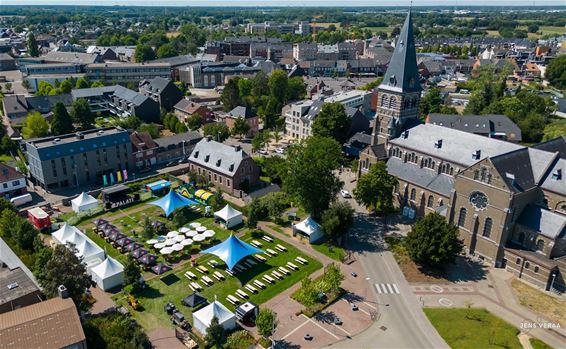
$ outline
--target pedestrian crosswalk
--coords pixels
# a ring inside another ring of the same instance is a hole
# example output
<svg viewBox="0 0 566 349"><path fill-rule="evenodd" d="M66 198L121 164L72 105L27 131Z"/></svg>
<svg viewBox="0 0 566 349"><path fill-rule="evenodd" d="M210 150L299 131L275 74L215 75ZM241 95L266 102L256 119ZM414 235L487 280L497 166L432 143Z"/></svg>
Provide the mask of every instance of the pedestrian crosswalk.
<svg viewBox="0 0 566 349"><path fill-rule="evenodd" d="M400 292L396 284L386 283L376 283L375 286L378 293L379 294L399 294Z"/></svg>

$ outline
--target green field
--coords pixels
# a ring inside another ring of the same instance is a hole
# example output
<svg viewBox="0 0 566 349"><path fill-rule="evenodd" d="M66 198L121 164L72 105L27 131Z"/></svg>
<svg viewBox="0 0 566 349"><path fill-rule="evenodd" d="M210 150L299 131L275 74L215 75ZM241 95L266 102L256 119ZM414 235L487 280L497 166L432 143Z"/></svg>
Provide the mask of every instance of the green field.
<svg viewBox="0 0 566 349"><path fill-rule="evenodd" d="M258 279L264 283L267 287L255 294L243 289L250 297L249 300L257 304L261 304L274 297L323 266L320 262L300 253L297 249L275 238L273 243L269 243L263 240L258 240L263 243L263 248L274 248L274 244L281 244L287 248L287 252L280 253L276 256L268 258L265 263L259 263L253 268L237 274L233 278L224 272L225 266L222 262L218 269L227 279L221 282L208 275L216 282L207 288L202 281L198 281L203 288L202 294L210 301L217 299L233 311L234 306L226 300L226 296L230 294L235 295L235 291L251 281ZM182 305L181 300L193 292L189 287L189 280L183 275L187 271L191 271L199 277L203 275L187 263L186 265L147 282L148 287L137 296L143 307L142 311L135 311L127 306L122 292L113 297L119 303L128 307L134 318L148 331L165 326L172 326L168 315L164 312L164 307L167 302L173 302L185 316L189 322L192 322L191 309ZM272 271L279 266L283 266L289 261L294 261L296 256L301 256L309 261L307 265L301 265L296 262L300 269L271 285L261 280L261 276ZM211 259L221 262L216 256L204 255L197 259L197 263L213 270L208 263ZM245 234L242 240L247 241L259 238L259 232Z"/></svg>
<svg viewBox="0 0 566 349"><path fill-rule="evenodd" d="M317 251L337 261L342 262L346 256L346 252L342 247L332 246L327 243L328 242L322 242L324 243L316 244L311 244L311 247Z"/></svg>
<svg viewBox="0 0 566 349"><path fill-rule="evenodd" d="M365 30L369 30L373 33L376 33L383 32L387 34L389 34L392 32L393 28L394 27L364 27L361 29Z"/></svg>
<svg viewBox="0 0 566 349"><path fill-rule="evenodd" d="M462 308L453 309L435 308L425 308L424 311L431 322L450 347L461 349L498 349L502 348L515 349L523 349L517 337L520 331L503 320L493 315L484 309Z"/></svg>
<svg viewBox="0 0 566 349"><path fill-rule="evenodd" d="M531 345L533 348L534 349L553 349L552 347L548 345L544 342L538 339L534 338L530 338L529 340Z"/></svg>

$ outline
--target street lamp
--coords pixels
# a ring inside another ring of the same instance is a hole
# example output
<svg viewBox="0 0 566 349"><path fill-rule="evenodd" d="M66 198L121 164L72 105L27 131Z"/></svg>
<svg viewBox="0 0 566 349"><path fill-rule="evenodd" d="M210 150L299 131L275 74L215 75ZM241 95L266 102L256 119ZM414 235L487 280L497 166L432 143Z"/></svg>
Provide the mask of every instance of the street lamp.
<svg viewBox="0 0 566 349"><path fill-rule="evenodd" d="M552 290L555 279L555 278L557 274L558 273L554 272L550 275L552 276L552 279L549 289L550 292Z"/></svg>

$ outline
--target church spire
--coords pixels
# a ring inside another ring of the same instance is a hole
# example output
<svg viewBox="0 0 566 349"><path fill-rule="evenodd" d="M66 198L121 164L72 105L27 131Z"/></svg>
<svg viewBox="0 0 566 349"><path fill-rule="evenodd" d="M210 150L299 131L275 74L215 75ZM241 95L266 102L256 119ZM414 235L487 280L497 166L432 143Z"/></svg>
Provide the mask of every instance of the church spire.
<svg viewBox="0 0 566 349"><path fill-rule="evenodd" d="M422 89L419 80L419 73L416 58L416 51L413 33L412 17L411 8L406 18L397 42L387 70L384 76L384 80L380 86L381 89L399 92L420 92Z"/></svg>

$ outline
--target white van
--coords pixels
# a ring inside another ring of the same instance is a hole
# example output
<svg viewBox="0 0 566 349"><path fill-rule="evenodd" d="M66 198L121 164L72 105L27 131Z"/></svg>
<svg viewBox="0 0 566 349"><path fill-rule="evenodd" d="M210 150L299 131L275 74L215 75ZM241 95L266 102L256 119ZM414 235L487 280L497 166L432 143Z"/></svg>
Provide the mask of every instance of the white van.
<svg viewBox="0 0 566 349"><path fill-rule="evenodd" d="M11 198L10 201L10 202L16 206L20 206L27 203L31 202L33 200L31 194L28 193L23 195Z"/></svg>

